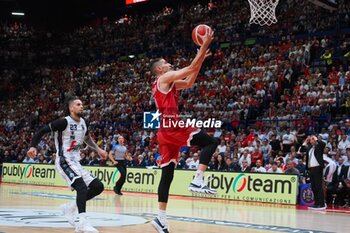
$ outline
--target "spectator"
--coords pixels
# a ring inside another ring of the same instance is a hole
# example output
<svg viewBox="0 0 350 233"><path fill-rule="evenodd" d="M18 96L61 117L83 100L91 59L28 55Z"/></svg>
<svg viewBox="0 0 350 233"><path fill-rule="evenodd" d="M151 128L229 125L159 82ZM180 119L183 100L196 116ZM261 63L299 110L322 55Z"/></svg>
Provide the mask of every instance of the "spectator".
<svg viewBox="0 0 350 233"><path fill-rule="evenodd" d="M288 127L286 133L283 135L282 140L283 140L282 143L283 152L285 153L289 153L291 150L291 148L294 144L296 140L294 135L290 132L290 127Z"/></svg>
<svg viewBox="0 0 350 233"><path fill-rule="evenodd" d="M52 154L48 162L48 164L50 164L54 165L55 163L56 157L56 153L52 153Z"/></svg>
<svg viewBox="0 0 350 233"><path fill-rule="evenodd" d="M208 170L217 170L217 160L214 155L213 155L210 162L209 162L208 166Z"/></svg>
<svg viewBox="0 0 350 233"><path fill-rule="evenodd" d="M266 173L266 169L263 167L262 166L262 162L261 160L257 160L256 165L256 167L254 167L250 170L253 172L262 173Z"/></svg>
<svg viewBox="0 0 350 233"><path fill-rule="evenodd" d="M263 159L264 165L268 164L269 159L271 155L271 152L272 148L270 144L269 145L269 141L266 137L265 139L264 137L262 145L260 148L260 151L263 157Z"/></svg>
<svg viewBox="0 0 350 233"><path fill-rule="evenodd" d="M239 158L239 163L242 167L243 165L243 161L247 161L247 162L250 167L251 163L251 156L248 152L248 149L244 149L242 154L241 155L240 160Z"/></svg>
<svg viewBox="0 0 350 233"><path fill-rule="evenodd" d="M329 49L326 49L324 53L323 55L322 53L321 59L325 60L326 68L327 66L327 71L330 71L333 64L333 60L332 58L333 56Z"/></svg>
<svg viewBox="0 0 350 233"><path fill-rule="evenodd" d="M227 171L234 171L236 172L241 171L241 167L238 162L238 158L236 157L232 158L234 159L230 158L227 158L226 161L227 167Z"/></svg>
<svg viewBox="0 0 350 233"><path fill-rule="evenodd" d="M38 152L37 158L38 156L38 160L37 163L44 164L42 163L47 163L47 162L44 158L43 154L39 153Z"/></svg>
<svg viewBox="0 0 350 233"><path fill-rule="evenodd" d="M23 161L23 163L28 163L26 164L30 163L28 164L37 163L33 160L35 159L30 158L27 154Z"/></svg>
<svg viewBox="0 0 350 233"><path fill-rule="evenodd" d="M298 177L299 183L301 183L300 177L300 173L299 170L294 167L294 164L292 160L288 160L286 164L286 169L284 173L287 174L293 175L297 175Z"/></svg>
<svg viewBox="0 0 350 233"><path fill-rule="evenodd" d="M189 165L189 169L194 170L196 170L198 168L199 164L199 158L198 153L194 153L193 156L193 160L189 163L188 167Z"/></svg>
<svg viewBox="0 0 350 233"><path fill-rule="evenodd" d="M154 155L150 155L149 159L146 161L146 166L158 166L154 157Z"/></svg>
<svg viewBox="0 0 350 233"><path fill-rule="evenodd" d="M255 150L253 154L251 155L252 161L252 162L251 166L254 167L256 166L257 159L258 160L262 161L263 160L263 156L262 156L261 152L260 152L258 147L257 147L253 150Z"/></svg>
<svg viewBox="0 0 350 233"><path fill-rule="evenodd" d="M285 165L288 160L292 160L292 161L295 167L296 163L297 165L298 159L297 157L299 157L296 151L296 150L295 146L291 146L290 151L284 158L284 163Z"/></svg>
<svg viewBox="0 0 350 233"><path fill-rule="evenodd" d="M21 154L20 153L17 157L16 163L17 162L18 163L22 163L24 159L23 155ZM1 157L0 159L1 161ZM0 164L1 164L1 163L0 162Z"/></svg>
<svg viewBox="0 0 350 233"><path fill-rule="evenodd" d="M80 163L81 165L85 166L89 164L89 161L87 157L85 152L81 152L80 154L81 158Z"/></svg>
<svg viewBox="0 0 350 233"><path fill-rule="evenodd" d="M270 143L272 150L271 148L271 152L272 156L276 156L277 155L280 150L281 152L281 143L280 141L276 139L276 135L274 133L271 137L271 139Z"/></svg>
<svg viewBox="0 0 350 233"><path fill-rule="evenodd" d="M219 146L218 144L218 149L219 153L224 153L226 150L227 149L225 140L221 140L221 142Z"/></svg>
<svg viewBox="0 0 350 233"><path fill-rule="evenodd" d="M269 163L265 165L265 168L267 172L271 167L272 169L272 166L274 162L274 158L270 157L269 159Z"/></svg>
<svg viewBox="0 0 350 233"><path fill-rule="evenodd" d="M339 205L343 207L349 207L349 205L345 203L345 197L350 195L350 171L349 166L347 166L343 173L340 175L338 189L339 187Z"/></svg>
<svg viewBox="0 0 350 233"><path fill-rule="evenodd" d="M146 165L145 161L144 160L144 156L143 155L139 155L137 158L137 160L135 166L138 167L145 167Z"/></svg>
<svg viewBox="0 0 350 233"><path fill-rule="evenodd" d="M347 139L347 135L343 134L341 137L341 139L338 144L338 148L343 156L344 155L346 154L346 149L349 148L350 148L350 143Z"/></svg>
<svg viewBox="0 0 350 233"><path fill-rule="evenodd" d="M130 152L127 152L126 155L125 161L125 165L128 167L136 167L136 162L134 161Z"/></svg>
<svg viewBox="0 0 350 233"><path fill-rule="evenodd" d="M86 165L92 166L96 166L100 164L100 160L99 160L97 155L96 155L94 151L91 151L89 157L89 163Z"/></svg>
<svg viewBox="0 0 350 233"><path fill-rule="evenodd" d="M283 173L281 169L278 167L278 163L277 162L273 162L272 167L266 172L271 173Z"/></svg>
<svg viewBox="0 0 350 233"><path fill-rule="evenodd" d="M299 172L299 173L301 177L301 179L306 176L306 165L304 164L302 159L298 159L298 162L296 166L295 167Z"/></svg>
<svg viewBox="0 0 350 233"><path fill-rule="evenodd" d="M250 172L251 171L251 167L249 165L247 160L243 160L242 163L241 173L242 172Z"/></svg>
<svg viewBox="0 0 350 233"><path fill-rule="evenodd" d="M344 159L341 157L339 157L337 163L338 163L337 167L337 171L336 172L338 176L339 176L345 172L343 171L347 168L346 167L344 164Z"/></svg>
<svg viewBox="0 0 350 233"><path fill-rule="evenodd" d="M217 158L217 170L220 171L226 171L227 169L227 165L225 160L224 160L222 155L220 153Z"/></svg>
<svg viewBox="0 0 350 233"><path fill-rule="evenodd" d="M186 152L182 152L180 157L176 168L179 169L188 169L188 167L186 163Z"/></svg>

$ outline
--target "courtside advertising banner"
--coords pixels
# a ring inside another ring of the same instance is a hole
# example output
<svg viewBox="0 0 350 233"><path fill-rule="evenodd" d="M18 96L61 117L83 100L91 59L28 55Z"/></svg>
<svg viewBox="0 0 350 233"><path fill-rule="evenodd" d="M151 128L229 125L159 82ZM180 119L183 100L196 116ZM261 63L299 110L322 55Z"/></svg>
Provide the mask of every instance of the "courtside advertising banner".
<svg viewBox="0 0 350 233"><path fill-rule="evenodd" d="M205 178L209 187L217 190L218 193L213 198L248 201L287 204L296 204L298 180L296 175L275 174L263 173L247 173L225 172L208 172L205 173ZM188 191L188 184L192 181L195 172L187 170L183 171L176 171L170 193L177 195L195 196L202 197L207 197L207 195L199 194L190 194Z"/></svg>
<svg viewBox="0 0 350 233"><path fill-rule="evenodd" d="M191 170L176 170L174 176L173 182L169 193L175 195L235 200L258 202L288 204L296 204L297 190L298 184L296 175L273 174L263 173L246 173L224 172L218 172L206 171L205 178L209 187L217 190L218 194L214 196L199 194L193 194L188 191L188 187L193 178L195 171ZM54 165L30 164L4 163L2 171L2 182L7 183L12 183L55 186L67 186L66 182L57 172ZM161 169L128 168L126 178L126 182L123 188L124 191L146 193L157 193L158 186L161 176ZM115 183L120 177L119 171L114 167L107 167L85 166L85 168L104 183L106 190L113 190Z"/></svg>

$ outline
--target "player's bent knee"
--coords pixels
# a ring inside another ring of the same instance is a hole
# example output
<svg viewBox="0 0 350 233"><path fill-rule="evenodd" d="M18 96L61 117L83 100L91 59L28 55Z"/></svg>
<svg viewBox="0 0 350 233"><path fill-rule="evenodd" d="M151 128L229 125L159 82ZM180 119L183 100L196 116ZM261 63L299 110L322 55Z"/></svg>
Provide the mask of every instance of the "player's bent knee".
<svg viewBox="0 0 350 233"><path fill-rule="evenodd" d="M75 180L71 186L77 191L87 190L87 187L83 179L81 178L79 178Z"/></svg>
<svg viewBox="0 0 350 233"><path fill-rule="evenodd" d="M90 183L89 188L94 190L96 194L97 195L103 192L104 188L104 184L99 180L97 179L95 179Z"/></svg>
<svg viewBox="0 0 350 233"><path fill-rule="evenodd" d="M104 187L103 183L99 181L97 186L96 191L99 193L97 195L103 192L104 191Z"/></svg>

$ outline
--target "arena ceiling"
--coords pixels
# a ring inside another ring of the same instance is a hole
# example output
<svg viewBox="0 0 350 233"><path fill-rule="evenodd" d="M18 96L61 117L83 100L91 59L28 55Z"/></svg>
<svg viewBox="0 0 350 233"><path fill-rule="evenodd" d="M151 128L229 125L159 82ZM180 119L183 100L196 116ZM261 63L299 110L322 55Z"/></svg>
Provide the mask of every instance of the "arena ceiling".
<svg viewBox="0 0 350 233"><path fill-rule="evenodd" d="M199 2L197 1L175 0L177 1L169 0L150 0L147 2L135 4L131 6L125 6L125 0L43 0L0 0L0 20L12 20L29 22L33 25L42 26L44 25L52 27L68 27L77 25L98 17L104 17L115 18L129 12L137 12L144 13L156 9L160 9L166 5L177 5L182 3L180 2ZM18 11L25 12L25 17L17 17L10 14L14 11Z"/></svg>
<svg viewBox="0 0 350 233"><path fill-rule="evenodd" d="M114 20L126 13L136 12L143 14L153 10L161 9L165 6L175 6L183 3L188 4L199 2L207 3L209 0L150 0L140 3L127 6L125 4L125 0L0 0L0 20L25 22L35 26L54 29L60 29L67 30L72 29L80 25L88 22L97 18L106 17L112 20ZM337 0L307 0L319 6L335 8L335 5L331 2L337 2ZM20 11L25 13L25 17L13 16L10 13L14 11ZM235 0L227 0L231 2Z"/></svg>

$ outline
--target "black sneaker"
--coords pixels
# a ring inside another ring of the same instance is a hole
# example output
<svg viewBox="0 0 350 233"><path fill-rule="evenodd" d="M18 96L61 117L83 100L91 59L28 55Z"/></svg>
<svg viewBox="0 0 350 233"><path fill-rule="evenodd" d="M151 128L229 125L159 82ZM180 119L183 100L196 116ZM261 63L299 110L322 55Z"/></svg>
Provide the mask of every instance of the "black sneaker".
<svg viewBox="0 0 350 233"><path fill-rule="evenodd" d="M115 187L113 188L115 189L113 189L116 194L119 195L123 195L123 193Z"/></svg>
<svg viewBox="0 0 350 233"><path fill-rule="evenodd" d="M169 233L169 226L166 220L161 220L160 218L156 217L151 223L154 228L160 233Z"/></svg>
<svg viewBox="0 0 350 233"><path fill-rule="evenodd" d="M314 205L310 207L308 207L308 209L313 210L318 210L319 211L326 210L327 206L326 208L326 205Z"/></svg>
<svg viewBox="0 0 350 233"><path fill-rule="evenodd" d="M213 195L217 194L217 191L213 189L211 189L203 183L199 185L192 183L191 183L188 188L190 192L197 193L201 193L206 194Z"/></svg>

